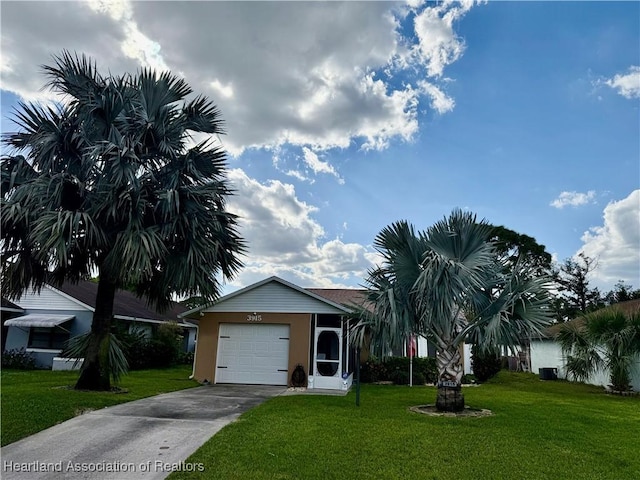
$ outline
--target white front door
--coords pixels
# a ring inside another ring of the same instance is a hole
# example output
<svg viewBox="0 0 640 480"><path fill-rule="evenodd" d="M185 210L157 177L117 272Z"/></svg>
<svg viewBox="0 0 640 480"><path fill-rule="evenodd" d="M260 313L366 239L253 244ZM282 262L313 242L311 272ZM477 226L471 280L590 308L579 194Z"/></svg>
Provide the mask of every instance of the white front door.
<svg viewBox="0 0 640 480"><path fill-rule="evenodd" d="M289 325L277 324L243 324L221 323L219 333L215 383L282 385L288 385L289 335Z"/></svg>
<svg viewBox="0 0 640 480"><path fill-rule="evenodd" d="M336 389L340 389L342 382L342 330L339 328L331 328L317 327L315 335L314 381L313 388Z"/></svg>

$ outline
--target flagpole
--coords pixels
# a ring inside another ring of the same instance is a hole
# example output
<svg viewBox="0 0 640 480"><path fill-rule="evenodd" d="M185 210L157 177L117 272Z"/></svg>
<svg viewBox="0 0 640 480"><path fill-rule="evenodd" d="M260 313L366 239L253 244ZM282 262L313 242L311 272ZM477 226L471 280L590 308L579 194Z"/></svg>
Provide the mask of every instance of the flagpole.
<svg viewBox="0 0 640 480"><path fill-rule="evenodd" d="M413 385L413 356L414 352L413 345L413 341L412 336L409 336L409 341L407 345L409 349L409 356L410 360L409 369L409 386L412 387Z"/></svg>

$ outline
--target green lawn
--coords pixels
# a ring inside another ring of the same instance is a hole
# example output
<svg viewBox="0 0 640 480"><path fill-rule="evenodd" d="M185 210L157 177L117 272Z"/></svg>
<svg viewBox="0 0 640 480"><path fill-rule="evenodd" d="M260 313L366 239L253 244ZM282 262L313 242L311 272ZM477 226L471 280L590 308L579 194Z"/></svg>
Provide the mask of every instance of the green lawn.
<svg viewBox="0 0 640 480"><path fill-rule="evenodd" d="M78 373L66 371L32 371L2 370L0 378L1 384L1 442L3 446L85 412L158 394L198 386L197 382L188 379L191 373L190 364L168 369L133 371L122 378L120 387L129 391L121 393L80 392L65 388L75 383Z"/></svg>
<svg viewBox="0 0 640 480"><path fill-rule="evenodd" d="M435 402L435 388L429 387L362 386L360 408L356 407L354 392L344 397L316 396L277 397L243 415L238 421L226 427L189 458L187 462L201 462L206 470L202 473L175 472L170 480L198 478L243 479L521 479L640 479L640 398L605 395L600 388L563 382L542 382L532 374L511 374L504 372L488 384L465 389L467 404L473 407L491 409L496 415L483 418L435 418L408 412L409 406Z"/></svg>

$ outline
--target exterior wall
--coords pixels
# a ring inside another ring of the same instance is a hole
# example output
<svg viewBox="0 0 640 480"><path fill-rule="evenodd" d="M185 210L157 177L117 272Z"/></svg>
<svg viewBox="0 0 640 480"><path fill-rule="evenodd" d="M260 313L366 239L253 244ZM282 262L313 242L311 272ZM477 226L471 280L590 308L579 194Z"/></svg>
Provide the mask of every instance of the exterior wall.
<svg viewBox="0 0 640 480"><path fill-rule="evenodd" d="M464 370L464 374L470 375L473 374L472 365L472 359L473 357L471 351L472 345L464 343L463 349L464 347L463 362Z"/></svg>
<svg viewBox="0 0 640 480"><path fill-rule="evenodd" d="M194 378L200 382L207 380L211 383L215 383L215 376L217 353L217 347L220 323L233 323L248 324L248 315L253 315L253 312L213 312L205 313L199 320L199 328L195 360ZM302 364L307 375L309 375L309 360L311 315L307 313L260 313L262 319L260 323L265 324L289 324L290 328L288 377L289 379L297 364Z"/></svg>
<svg viewBox="0 0 640 480"><path fill-rule="evenodd" d="M540 368L549 367L558 369L558 377L566 379L565 363L559 343L552 340L531 340L531 356L532 372L538 374ZM603 386L609 385L609 370L597 372L589 377L586 383ZM635 391L640 391L640 358L631 373L631 384Z"/></svg>
<svg viewBox="0 0 640 480"><path fill-rule="evenodd" d="M27 347L29 335L29 329L22 329L17 327L13 327L9 326L7 332L7 336L5 344L5 350L10 350L24 348L26 349Z"/></svg>
<svg viewBox="0 0 640 480"><path fill-rule="evenodd" d="M531 371L535 374L539 374L539 368L558 368L558 378L566 378L564 367L564 362L561 348L557 342L550 340L531 340L530 346L531 352Z"/></svg>
<svg viewBox="0 0 640 480"><path fill-rule="evenodd" d="M418 336L416 337L417 343L417 356L422 358L427 357L435 357L435 350L434 346L430 343L428 341L425 337Z"/></svg>

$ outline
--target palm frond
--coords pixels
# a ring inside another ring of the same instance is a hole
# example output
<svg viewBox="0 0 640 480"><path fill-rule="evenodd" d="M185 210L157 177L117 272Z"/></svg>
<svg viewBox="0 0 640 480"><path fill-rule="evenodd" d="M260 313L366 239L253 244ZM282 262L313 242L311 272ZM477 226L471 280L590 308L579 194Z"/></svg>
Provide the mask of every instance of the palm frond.
<svg viewBox="0 0 640 480"><path fill-rule="evenodd" d="M104 80L97 71L96 63L87 56L83 54L79 56L77 54L73 55L65 49L60 55L53 55L54 65L43 65L42 68L49 79L46 85L55 91L59 91L68 95L80 102L90 102L94 93L104 86Z"/></svg>
<svg viewBox="0 0 640 480"><path fill-rule="evenodd" d="M109 333L103 341L102 349L107 350L107 360L109 373L115 384L119 383L121 378L128 373L129 365L123 350L122 344L113 333ZM65 358L76 358L75 366L81 360L85 358L91 341L94 334L90 331L83 334L72 337L67 341L61 355Z"/></svg>

